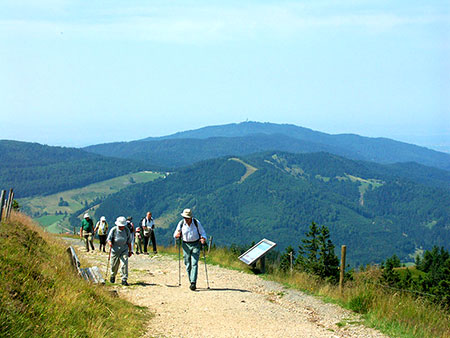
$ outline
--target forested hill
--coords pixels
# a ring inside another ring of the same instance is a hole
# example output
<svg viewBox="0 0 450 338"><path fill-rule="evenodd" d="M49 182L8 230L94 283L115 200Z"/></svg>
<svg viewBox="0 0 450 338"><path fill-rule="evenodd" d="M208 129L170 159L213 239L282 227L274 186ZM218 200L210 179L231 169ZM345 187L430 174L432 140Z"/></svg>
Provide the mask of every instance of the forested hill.
<svg viewBox="0 0 450 338"><path fill-rule="evenodd" d="M354 265L381 261L395 253L403 260L412 260L417 249L429 249L434 245L450 246L450 191L435 186L448 185L450 181L445 174L436 178L434 182L420 182L421 178L417 171L426 171L427 167L410 167L411 179L405 178L405 170L399 170L394 166L375 165L367 162L359 162L324 153L304 154L293 154L276 152L253 155L238 159L226 158L204 161L170 175L164 180L130 187L106 199L96 212L96 219L103 215L111 220L119 214L130 215L138 219L150 209L157 219L159 241L169 243L182 208L190 207L219 245L241 244L246 245L265 237L278 243L280 250L289 245L297 247L312 221L329 226L334 244L348 244L349 262Z"/></svg>
<svg viewBox="0 0 450 338"><path fill-rule="evenodd" d="M251 122L207 127L195 130L182 132L159 138L148 138L131 142L123 142L95 145L85 148L88 151L108 156L116 156L150 161L154 161L163 166L182 166L191 164L197 161L230 155L245 155L266 150L277 150L300 153L323 151L346 157L350 159L372 161L380 163L414 162L443 169L450 170L450 154L439 152L422 147L385 138L371 138L350 134L332 135L293 125Z"/></svg>
<svg viewBox="0 0 450 338"><path fill-rule="evenodd" d="M14 188L16 195L21 198L36 195L44 195L80 187L96 182L122 175L131 172L145 170L148 165L135 161L110 158L73 148L55 147L32 143L4 140L0 140L0 189Z"/></svg>

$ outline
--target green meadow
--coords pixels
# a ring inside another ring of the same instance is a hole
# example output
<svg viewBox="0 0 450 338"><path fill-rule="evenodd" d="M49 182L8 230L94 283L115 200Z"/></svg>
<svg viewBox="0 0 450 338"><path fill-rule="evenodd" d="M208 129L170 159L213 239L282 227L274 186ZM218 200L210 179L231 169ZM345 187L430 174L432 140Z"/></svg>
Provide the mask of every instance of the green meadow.
<svg viewBox="0 0 450 338"><path fill-rule="evenodd" d="M58 233L72 231L69 221L69 216L74 213L83 208L86 203L91 203L99 198L104 198L111 194L115 193L133 184L145 183L165 176L165 174L156 172L144 171L125 175L99 182L80 188L61 192L46 196L41 196L19 199L18 201L23 211L30 215L42 226L49 232ZM62 205L61 201L67 202Z"/></svg>

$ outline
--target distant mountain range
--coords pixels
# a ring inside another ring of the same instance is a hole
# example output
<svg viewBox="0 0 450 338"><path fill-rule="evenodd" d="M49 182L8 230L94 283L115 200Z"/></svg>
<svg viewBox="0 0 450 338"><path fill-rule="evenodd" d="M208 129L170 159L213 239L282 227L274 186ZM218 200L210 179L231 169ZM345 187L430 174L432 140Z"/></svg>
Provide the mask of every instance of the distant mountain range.
<svg viewBox="0 0 450 338"><path fill-rule="evenodd" d="M433 245L441 245L450 249L450 190L437 187L449 184L450 177L448 172L419 165L384 165L350 160L326 153L298 154L272 152L237 158L223 158L204 161L180 170L163 180L131 186L103 201L95 213L96 219L103 215L110 219L116 218L118 210L137 219L150 209L157 219L159 242L171 243L171 235L183 209L190 206L218 245L248 244L266 237L278 243L280 250L289 245L297 247L312 221L327 225L330 229L335 245L347 244L350 264L357 265L380 261L396 253L403 260L413 261L414 253L421 248L429 249ZM424 182L421 176L431 171L436 179L432 182ZM443 174L437 176L435 170Z"/></svg>
<svg viewBox="0 0 450 338"><path fill-rule="evenodd" d="M112 156L145 161L150 164L168 167L178 167L191 164L201 160L232 155L241 156L263 151L278 150L296 153L306 153L324 151L351 159L370 161L381 163L413 162L450 171L450 154L443 153L422 147L385 138L371 138L350 134L332 135L293 125L251 122L207 127L195 130L182 132L160 138L150 138L129 142L120 142L95 145L83 148L87 151L107 156Z"/></svg>

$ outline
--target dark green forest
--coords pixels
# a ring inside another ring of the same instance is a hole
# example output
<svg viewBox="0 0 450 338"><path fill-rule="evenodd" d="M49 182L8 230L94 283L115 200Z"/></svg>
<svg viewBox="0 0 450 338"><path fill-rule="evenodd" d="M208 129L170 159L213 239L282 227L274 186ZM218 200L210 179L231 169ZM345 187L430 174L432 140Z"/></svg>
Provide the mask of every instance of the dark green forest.
<svg viewBox="0 0 450 338"><path fill-rule="evenodd" d="M437 182L448 185L445 174L439 176L432 182L426 182L413 172L410 179L405 178L405 171L397 170L395 166L375 165L369 162L353 161L327 153L295 154L276 152L248 156L241 160L259 169L242 182L238 183L246 170L242 164L225 158L201 162L170 175L165 179L150 183L135 185L107 198L96 212L96 219L103 215L110 219L122 214L131 215L136 218L142 217L147 210L152 210L154 217L167 219L166 229L158 228L157 233L160 243L169 243L180 212L187 207L192 208L217 245L245 245L265 237L276 242L280 251L300 242L312 221L325 225L330 229L332 242L339 246L343 244L348 246L349 263L354 266L370 263L378 263L395 253L399 255L402 261L414 261L416 249L429 249L434 245L440 245L448 249L450 241L450 218L450 191L436 187ZM428 167L421 166L419 170L426 171ZM176 218L164 218L170 214Z"/></svg>
<svg viewBox="0 0 450 338"><path fill-rule="evenodd" d="M21 198L36 195L45 195L85 186L92 183L112 178L129 173L148 169L148 165L130 160L125 161L120 159L104 157L73 148L53 147L32 143L2 140L0 144L0 189L6 189L14 188L15 195Z"/></svg>

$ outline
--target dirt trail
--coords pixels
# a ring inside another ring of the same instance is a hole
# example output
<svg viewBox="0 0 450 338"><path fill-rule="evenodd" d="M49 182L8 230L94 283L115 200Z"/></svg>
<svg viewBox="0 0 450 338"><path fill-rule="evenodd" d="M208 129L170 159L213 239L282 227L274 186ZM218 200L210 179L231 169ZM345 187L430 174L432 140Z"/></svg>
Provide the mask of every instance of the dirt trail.
<svg viewBox="0 0 450 338"><path fill-rule="evenodd" d="M114 286L120 296L137 305L148 307L156 316L149 321L148 332L144 337L387 337L379 332L365 327L359 324L360 320L358 316L333 304L326 304L319 300L303 293L285 288L277 283L265 281L259 277L210 265L207 266L210 287L208 291L205 275L205 269L203 259L200 266L197 286L198 290L194 292L189 290L187 277L182 263L181 287L178 287L178 261L166 255L141 255L133 255L129 261L129 287ZM107 254L96 251L88 253L80 247L81 241L71 241L78 255L86 259L92 266L97 265L103 273L106 269Z"/></svg>

